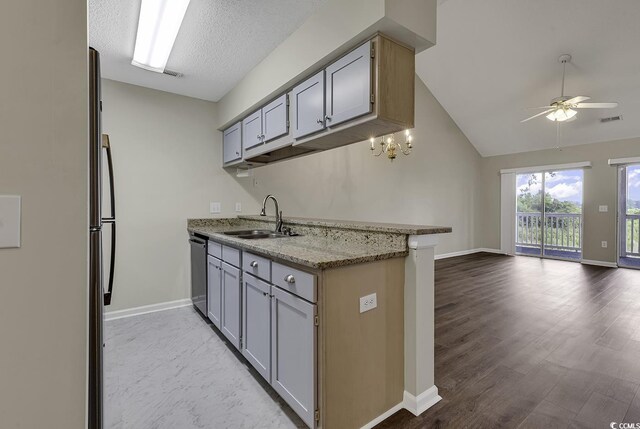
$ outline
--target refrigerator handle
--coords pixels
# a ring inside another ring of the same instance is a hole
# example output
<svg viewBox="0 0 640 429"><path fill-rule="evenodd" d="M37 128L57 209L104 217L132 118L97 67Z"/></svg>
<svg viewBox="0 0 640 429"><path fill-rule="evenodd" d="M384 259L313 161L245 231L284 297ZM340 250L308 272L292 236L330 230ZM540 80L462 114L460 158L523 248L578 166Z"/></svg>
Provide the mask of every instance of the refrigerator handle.
<svg viewBox="0 0 640 429"><path fill-rule="evenodd" d="M115 220L116 216L115 211L115 192L113 166L112 154L111 149L109 135L105 134L102 134L102 148L106 149L107 160L109 176L110 196L110 203L111 211L110 215L109 220Z"/></svg>
<svg viewBox="0 0 640 429"><path fill-rule="evenodd" d="M108 287L107 292L104 293L104 305L106 306L110 305L113 290L114 278L115 259L116 249L116 222L112 219L102 221L106 224L112 224L111 233L111 242L110 265L108 283Z"/></svg>

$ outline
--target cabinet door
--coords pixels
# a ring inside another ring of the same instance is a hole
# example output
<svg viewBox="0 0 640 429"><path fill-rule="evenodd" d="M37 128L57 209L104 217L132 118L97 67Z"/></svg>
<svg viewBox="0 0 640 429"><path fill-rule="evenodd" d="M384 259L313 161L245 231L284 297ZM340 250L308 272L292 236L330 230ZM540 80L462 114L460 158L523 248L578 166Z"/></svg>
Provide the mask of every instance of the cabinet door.
<svg viewBox="0 0 640 429"><path fill-rule="evenodd" d="M221 331L239 351L240 349L241 325L241 295L240 270L228 264L223 262L222 265L222 301L221 324Z"/></svg>
<svg viewBox="0 0 640 429"><path fill-rule="evenodd" d="M271 285L247 273L244 273L243 280L243 306L242 310L243 318L243 340L242 353L245 357L266 380L270 383L271 359Z"/></svg>
<svg viewBox="0 0 640 429"><path fill-rule="evenodd" d="M223 160L225 164L242 158L242 154L241 156L242 151L241 122L238 122L223 132Z"/></svg>
<svg viewBox="0 0 640 429"><path fill-rule="evenodd" d="M208 317L217 328L220 328L221 305L222 293L221 284L222 280L221 261L215 257L208 255Z"/></svg>
<svg viewBox="0 0 640 429"><path fill-rule="evenodd" d="M262 123L262 110L260 109L242 120L242 139L244 150L246 150L256 146L263 142Z"/></svg>
<svg viewBox="0 0 640 429"><path fill-rule="evenodd" d="M267 142L288 133L288 110L287 95L284 94L277 99L262 108L262 121L264 138L264 142Z"/></svg>
<svg viewBox="0 0 640 429"><path fill-rule="evenodd" d="M294 120L293 118L294 129L293 134L294 138L299 138L321 130L325 128L324 115L325 111L324 94L324 71L321 71L309 79L297 86L292 91L292 97Z"/></svg>
<svg viewBox="0 0 640 429"><path fill-rule="evenodd" d="M326 68L325 74L326 78L326 126L330 127L365 114L370 113L372 109L371 96L371 42L368 42L341 58Z"/></svg>
<svg viewBox="0 0 640 429"><path fill-rule="evenodd" d="M317 330L315 324L316 306L276 287L272 287L272 321L271 325L272 335L272 386L310 428L315 428L316 392L316 342Z"/></svg>

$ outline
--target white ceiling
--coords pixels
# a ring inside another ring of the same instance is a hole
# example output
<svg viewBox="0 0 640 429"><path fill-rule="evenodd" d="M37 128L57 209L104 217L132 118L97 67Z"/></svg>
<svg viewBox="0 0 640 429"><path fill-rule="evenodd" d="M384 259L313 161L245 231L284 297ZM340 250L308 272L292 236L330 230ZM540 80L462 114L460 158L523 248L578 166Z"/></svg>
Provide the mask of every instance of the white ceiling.
<svg viewBox="0 0 640 429"><path fill-rule="evenodd" d="M186 14L167 65L167 69L183 73L184 77L176 78L143 70L130 64L134 48L140 4L140 0L89 0L89 44L101 53L102 77L179 94L213 101L217 101L231 89L253 68L305 21L325 0L192 0Z"/></svg>
<svg viewBox="0 0 640 429"><path fill-rule="evenodd" d="M481 154L486 156L566 146L640 136L640 0L441 0L439 4L437 45L419 54L416 59L417 73ZM591 96L593 101L616 101L620 105L617 109L580 111L577 120L560 125L560 140L556 145L556 125L543 117L521 124L521 120L537 112L526 108L547 105L551 99L560 95L561 67L556 58L565 52L573 56L572 64L567 67L566 94ZM623 121L601 124L599 118L623 114Z"/></svg>

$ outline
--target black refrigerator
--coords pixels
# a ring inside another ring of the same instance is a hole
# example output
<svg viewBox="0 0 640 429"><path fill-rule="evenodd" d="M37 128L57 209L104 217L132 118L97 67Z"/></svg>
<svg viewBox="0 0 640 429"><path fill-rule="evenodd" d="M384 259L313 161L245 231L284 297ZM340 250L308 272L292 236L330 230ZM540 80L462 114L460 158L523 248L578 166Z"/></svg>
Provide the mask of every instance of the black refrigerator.
<svg viewBox="0 0 640 429"><path fill-rule="evenodd" d="M89 147L89 266L89 343L88 406L88 429L102 429L103 425L103 326L104 306L110 304L113 288L116 240L115 207L113 164L109 137L102 134L101 121L102 104L101 97L100 56L95 49L89 48L89 102L90 124ZM104 256L107 252L110 266L105 270ZM110 232L105 241L103 236L108 228ZM104 244L108 245L108 252L104 251ZM107 201L103 205L104 196L108 196ZM107 181L108 187L102 185ZM104 215L105 208L109 213Z"/></svg>

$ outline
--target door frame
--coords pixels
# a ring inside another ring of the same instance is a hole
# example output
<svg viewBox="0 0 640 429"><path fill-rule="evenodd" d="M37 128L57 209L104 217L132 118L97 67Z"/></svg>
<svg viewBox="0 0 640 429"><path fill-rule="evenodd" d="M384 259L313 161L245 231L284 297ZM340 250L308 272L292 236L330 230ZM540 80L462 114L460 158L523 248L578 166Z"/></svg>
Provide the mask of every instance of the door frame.
<svg viewBox="0 0 640 429"><path fill-rule="evenodd" d="M636 267L628 265L621 264L621 259L626 253L626 213L627 209L626 205L627 193L627 187L628 167L640 166L640 159L628 159L629 162L616 164L612 164L610 159L610 164L615 166L617 170L617 187L616 198L617 202L616 207L616 263L620 268L635 269L640 269L640 267ZM622 240L624 234L625 241ZM622 222L624 218L625 222Z"/></svg>

